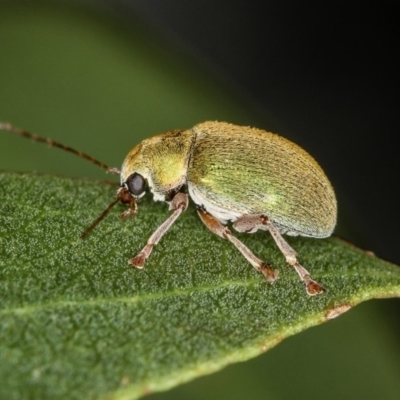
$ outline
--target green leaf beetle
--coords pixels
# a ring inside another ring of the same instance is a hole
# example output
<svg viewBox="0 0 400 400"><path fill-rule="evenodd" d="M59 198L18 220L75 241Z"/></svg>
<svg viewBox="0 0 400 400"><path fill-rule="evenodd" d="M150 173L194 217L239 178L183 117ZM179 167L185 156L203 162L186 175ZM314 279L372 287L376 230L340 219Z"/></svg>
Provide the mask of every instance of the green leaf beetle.
<svg viewBox="0 0 400 400"><path fill-rule="evenodd" d="M253 254L251 250L233 235L226 225L230 222L235 231L253 233L260 229L269 231L288 264L294 267L310 296L324 292L323 286L312 279L308 271L298 262L296 251L283 239L282 234L323 238L331 235L335 227L337 215L337 204L332 186L321 168L309 154L297 145L279 135L255 128L239 126L223 122L207 121L186 130L172 130L144 140L132 149L127 155L120 170L111 168L86 154L54 141L30 133L5 123L0 123L0 129L21 135L73 153L88 160L106 170L120 175L120 187L117 192L117 197L83 234L84 237L98 224L115 204L120 201L129 206L121 217L134 216L138 210L138 201L148 190L153 193L154 201L168 202L171 214L153 233L142 250L127 262L137 268L143 268L145 262L160 239L188 206L190 197L196 205L199 217L210 231L233 244L256 270L261 272L270 283L278 279L278 272Z"/></svg>

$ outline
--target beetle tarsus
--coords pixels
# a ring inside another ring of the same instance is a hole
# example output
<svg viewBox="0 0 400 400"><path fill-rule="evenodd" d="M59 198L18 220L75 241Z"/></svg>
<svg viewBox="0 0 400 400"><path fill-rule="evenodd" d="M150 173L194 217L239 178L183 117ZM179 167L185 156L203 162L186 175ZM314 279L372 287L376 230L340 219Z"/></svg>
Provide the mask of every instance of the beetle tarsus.
<svg viewBox="0 0 400 400"><path fill-rule="evenodd" d="M304 280L306 284L306 290L308 295L312 296L320 294L324 292L325 291L324 287L317 282L315 281L308 275Z"/></svg>
<svg viewBox="0 0 400 400"><path fill-rule="evenodd" d="M267 282L272 283L276 281L279 277L279 272L278 270L274 270L269 264L265 263L263 263L260 268L260 270L266 278Z"/></svg>
<svg viewBox="0 0 400 400"><path fill-rule="evenodd" d="M296 261L297 262L291 263L290 263L295 269L302 281L305 283L306 287L307 294L311 296L317 295L323 293L325 290L323 286L317 282L313 280L307 270L301 265Z"/></svg>
<svg viewBox="0 0 400 400"><path fill-rule="evenodd" d="M131 216L133 217L137 214L137 210L135 209L129 208L123 212L120 217L122 218L120 219L125 219Z"/></svg>
<svg viewBox="0 0 400 400"><path fill-rule="evenodd" d="M128 261L128 264L138 269L142 269L144 266L145 261L147 257L143 252L140 252L139 254Z"/></svg>

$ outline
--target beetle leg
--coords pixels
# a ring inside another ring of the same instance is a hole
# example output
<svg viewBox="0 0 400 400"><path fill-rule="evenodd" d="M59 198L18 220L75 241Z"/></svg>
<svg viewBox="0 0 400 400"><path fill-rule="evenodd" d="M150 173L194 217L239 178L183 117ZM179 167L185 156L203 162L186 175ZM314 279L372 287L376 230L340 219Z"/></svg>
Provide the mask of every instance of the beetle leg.
<svg viewBox="0 0 400 400"><path fill-rule="evenodd" d="M236 247L242 254L250 263L256 270L263 273L268 282L274 282L278 277L279 273L277 270L273 270L270 265L265 263L253 254L251 250L246 246L242 242L232 235L229 229L223 225L214 217L201 208L200 207L197 211L202 221L210 231L216 234L222 238L226 239L233 243Z"/></svg>
<svg viewBox="0 0 400 400"><path fill-rule="evenodd" d="M297 260L297 255L295 251L284 239L277 229L268 218L268 217L262 214L257 215L250 215L241 217L232 225L238 232L247 232L251 233L256 231L259 229L269 230L269 231L278 247L284 256L288 264L294 267L300 278L305 283L307 292L310 296L322 293L324 290L323 286L312 279L309 273Z"/></svg>
<svg viewBox="0 0 400 400"><path fill-rule="evenodd" d="M139 269L143 268L145 261L149 256L154 246L159 242L162 237L183 211L187 209L189 200L188 199L188 195L184 193L177 193L172 200L168 209L173 212L168 219L163 222L149 238L145 247L141 250L139 254L128 261L129 264Z"/></svg>

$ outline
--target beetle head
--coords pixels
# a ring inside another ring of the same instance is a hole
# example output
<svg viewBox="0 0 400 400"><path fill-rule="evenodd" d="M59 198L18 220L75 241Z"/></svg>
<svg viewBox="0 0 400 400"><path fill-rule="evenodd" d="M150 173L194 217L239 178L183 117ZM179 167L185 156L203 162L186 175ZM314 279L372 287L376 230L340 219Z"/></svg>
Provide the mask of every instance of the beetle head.
<svg viewBox="0 0 400 400"><path fill-rule="evenodd" d="M140 199L145 193L147 188L152 192L156 201L167 201L171 199L171 195L177 192L186 183L188 163L193 135L190 131L173 130L150 138L143 141L132 149L126 157L123 163L120 176L121 180L121 196L125 197L128 193L134 199Z"/></svg>

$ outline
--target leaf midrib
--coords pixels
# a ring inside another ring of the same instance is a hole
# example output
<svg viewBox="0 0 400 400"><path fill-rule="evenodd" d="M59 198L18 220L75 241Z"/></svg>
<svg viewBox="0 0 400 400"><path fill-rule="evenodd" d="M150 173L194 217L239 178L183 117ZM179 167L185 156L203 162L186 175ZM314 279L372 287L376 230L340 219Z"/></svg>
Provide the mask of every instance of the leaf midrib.
<svg viewBox="0 0 400 400"><path fill-rule="evenodd" d="M39 312L45 309L56 308L60 308L72 306L96 306L114 302L117 303L133 304L145 301L155 300L170 297L184 296L196 292L209 292L233 286L238 287L248 287L260 284L265 284L264 280L260 282L256 277L253 279L248 279L245 281L224 281L218 284L211 286L199 286L182 289L173 289L175 290L143 294L137 296L127 297L116 297L89 299L77 300L55 301L47 302L36 305L29 305L22 307L11 307L0 310L0 315L14 314L25 314Z"/></svg>

